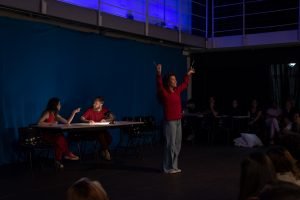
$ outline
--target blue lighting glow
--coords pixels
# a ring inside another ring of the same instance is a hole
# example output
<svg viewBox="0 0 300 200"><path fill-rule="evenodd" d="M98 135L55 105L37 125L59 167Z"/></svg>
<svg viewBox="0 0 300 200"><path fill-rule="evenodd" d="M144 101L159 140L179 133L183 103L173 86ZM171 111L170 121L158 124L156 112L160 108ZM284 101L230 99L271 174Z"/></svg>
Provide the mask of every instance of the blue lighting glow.
<svg viewBox="0 0 300 200"><path fill-rule="evenodd" d="M180 28L185 32L191 33L191 0L148 0L148 11L149 23L163 27L176 30ZM59 0L59 1L78 6L91 9L97 10L117 16L134 20L142 22L146 22L146 10L147 6L146 4L146 0Z"/></svg>

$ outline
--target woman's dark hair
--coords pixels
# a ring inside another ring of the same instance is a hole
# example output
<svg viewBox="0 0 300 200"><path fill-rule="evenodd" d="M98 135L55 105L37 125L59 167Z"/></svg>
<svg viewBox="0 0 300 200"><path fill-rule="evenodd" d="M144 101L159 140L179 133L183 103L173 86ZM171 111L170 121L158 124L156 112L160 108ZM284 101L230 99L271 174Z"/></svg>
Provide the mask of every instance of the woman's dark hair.
<svg viewBox="0 0 300 200"><path fill-rule="evenodd" d="M287 182L280 181L277 183L275 183L267 185L264 188L258 196L260 200L299 200L300 198L300 187L297 185Z"/></svg>
<svg viewBox="0 0 300 200"><path fill-rule="evenodd" d="M89 179L85 177L80 179L70 186L68 190L67 191L67 200L107 200L109 199L105 190L101 184L97 181L92 181Z"/></svg>
<svg viewBox="0 0 300 200"><path fill-rule="evenodd" d="M289 171L293 172L293 166L291 162L290 162L286 156L285 152L288 150L283 147L279 146L275 146L277 147L273 147L267 150L267 154L270 158L271 159L277 173L280 173L289 172Z"/></svg>
<svg viewBox="0 0 300 200"><path fill-rule="evenodd" d="M50 99L49 100L45 111L50 111L56 113L58 112L57 106L58 106L60 101L59 98L55 97L54 97Z"/></svg>
<svg viewBox="0 0 300 200"><path fill-rule="evenodd" d="M53 97L49 99L45 110L43 111L42 115L43 115L47 112L53 112L55 116L56 114L57 116L58 111L57 106L58 106L60 101L59 98L55 97Z"/></svg>

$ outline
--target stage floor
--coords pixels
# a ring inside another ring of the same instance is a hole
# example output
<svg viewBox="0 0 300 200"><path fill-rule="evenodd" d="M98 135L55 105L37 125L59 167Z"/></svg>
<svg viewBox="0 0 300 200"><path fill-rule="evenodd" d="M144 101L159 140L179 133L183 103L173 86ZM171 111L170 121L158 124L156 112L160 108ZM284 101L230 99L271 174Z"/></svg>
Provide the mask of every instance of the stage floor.
<svg viewBox="0 0 300 200"><path fill-rule="evenodd" d="M22 199L41 200L63 200L67 189L72 183L82 177L87 177L91 179L100 181L107 192L111 200L169 200L197 200L201 199L206 200L237 200L239 184L240 164L241 160L251 152L258 149L252 149L240 148L232 146L215 146L201 145L183 144L179 162L182 173L176 174L165 174L161 172L162 158L162 146L158 145L144 150L140 159L133 154L114 156L114 160L110 161L96 160L91 158L87 158L82 161L66 161L64 170L56 170L51 166L45 166L42 168L35 166L33 170L30 170L29 165L24 163L11 164L0 168L0 182L1 186L0 195L0 200L18 200Z"/></svg>

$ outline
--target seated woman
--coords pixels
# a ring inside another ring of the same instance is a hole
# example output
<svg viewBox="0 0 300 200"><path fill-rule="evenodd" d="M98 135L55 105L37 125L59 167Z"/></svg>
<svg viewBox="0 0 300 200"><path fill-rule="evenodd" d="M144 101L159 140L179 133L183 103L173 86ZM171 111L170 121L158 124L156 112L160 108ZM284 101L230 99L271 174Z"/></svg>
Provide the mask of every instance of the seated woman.
<svg viewBox="0 0 300 200"><path fill-rule="evenodd" d="M266 185L263 189L258 196L259 197L248 199L249 200L299 200L300 198L300 186L288 182L280 181L279 182L271 184Z"/></svg>
<svg viewBox="0 0 300 200"><path fill-rule="evenodd" d="M300 186L300 171L296 163L297 162L293 157L288 150L283 147L277 146L279 147L275 147L268 149L267 154L271 160L274 166L276 174L277 179L281 181L289 182Z"/></svg>
<svg viewBox="0 0 300 200"><path fill-rule="evenodd" d="M276 102L273 102L270 107L266 110L266 121L265 119L267 130L268 128L268 136L269 142L270 144L274 144L274 140L278 139L280 131L279 120L281 115L281 111L277 105Z"/></svg>
<svg viewBox="0 0 300 200"><path fill-rule="evenodd" d="M263 120L262 122L263 117L262 114L262 110L259 105L257 100L255 99L254 98L251 102L250 109L249 107L248 113L249 119L248 126L248 130L256 134L262 139L261 132L262 132Z"/></svg>
<svg viewBox="0 0 300 200"><path fill-rule="evenodd" d="M228 111L227 110L229 116L238 116L242 115L242 111L241 111L239 103L237 99L233 99L231 105L231 106Z"/></svg>
<svg viewBox="0 0 300 200"><path fill-rule="evenodd" d="M294 115L297 110L295 107L294 103L292 99L287 99L285 103L285 105L283 109L282 110L282 115L280 119L280 126L282 127L283 131L286 130L291 130L293 121Z"/></svg>
<svg viewBox="0 0 300 200"><path fill-rule="evenodd" d="M68 144L64 136L61 132L50 132L46 131L42 132L42 138L46 141L54 144L56 166L59 168L63 168L64 167L62 163L61 162L63 155L65 159L72 160L79 160L79 157L75 155L70 151L69 152ZM72 121L76 113L80 112L80 108L74 109L70 117L66 119L59 115L59 112L61 108L60 100L58 98L54 97L49 100L47 106L45 110L42 114L38 122L39 125L48 124L56 124L59 122L66 124L70 124Z"/></svg>
<svg viewBox="0 0 300 200"><path fill-rule="evenodd" d="M103 107L104 102L104 98L102 97L96 97L94 100L92 107L90 108L81 116L81 120L84 122L92 124L96 122L113 122L114 118L112 114L107 108ZM107 130L102 130L104 131L99 131L97 132L98 138L102 148L102 154L105 160L111 160L111 156L109 152L109 145L110 145L112 141L112 137L111 136Z"/></svg>

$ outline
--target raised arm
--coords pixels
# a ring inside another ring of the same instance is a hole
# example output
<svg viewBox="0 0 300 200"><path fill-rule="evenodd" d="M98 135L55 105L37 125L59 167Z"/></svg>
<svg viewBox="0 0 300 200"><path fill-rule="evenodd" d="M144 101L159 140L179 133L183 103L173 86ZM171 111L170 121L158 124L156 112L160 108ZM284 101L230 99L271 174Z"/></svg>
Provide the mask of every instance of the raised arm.
<svg viewBox="0 0 300 200"><path fill-rule="evenodd" d="M76 114L76 113L80 112L80 108L78 108L74 110L73 111L71 115L68 119L66 119L59 115L57 115L57 120L61 122L62 123L66 124L70 124L71 123L73 119Z"/></svg>
<svg viewBox="0 0 300 200"><path fill-rule="evenodd" d="M193 67L190 67L187 73L184 78L183 82L179 85L177 89L180 91L178 92L182 92L185 88L186 89L189 83L190 79L191 76L193 76L191 75L195 73L195 71Z"/></svg>
<svg viewBox="0 0 300 200"><path fill-rule="evenodd" d="M164 87L163 84L161 73L162 71L162 66L161 64L157 64L156 68L156 72L157 86L159 92L162 93L166 92Z"/></svg>

